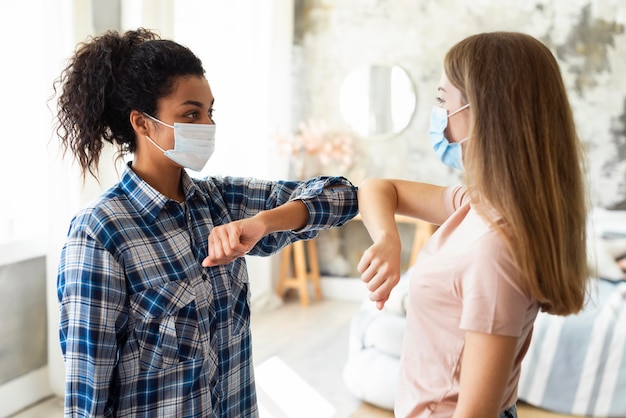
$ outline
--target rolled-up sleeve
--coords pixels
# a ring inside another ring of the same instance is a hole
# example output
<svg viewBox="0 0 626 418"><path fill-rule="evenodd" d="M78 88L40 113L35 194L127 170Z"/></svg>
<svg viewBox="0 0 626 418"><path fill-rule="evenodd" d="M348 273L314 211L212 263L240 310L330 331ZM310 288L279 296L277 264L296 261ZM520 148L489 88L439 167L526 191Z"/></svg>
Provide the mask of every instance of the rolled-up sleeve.
<svg viewBox="0 0 626 418"><path fill-rule="evenodd" d="M310 216L307 225L298 232L304 232L314 230L326 229L341 226L350 220L358 213L357 192L357 188L345 178L341 177L317 177L303 183L290 200L300 200L307 206Z"/></svg>

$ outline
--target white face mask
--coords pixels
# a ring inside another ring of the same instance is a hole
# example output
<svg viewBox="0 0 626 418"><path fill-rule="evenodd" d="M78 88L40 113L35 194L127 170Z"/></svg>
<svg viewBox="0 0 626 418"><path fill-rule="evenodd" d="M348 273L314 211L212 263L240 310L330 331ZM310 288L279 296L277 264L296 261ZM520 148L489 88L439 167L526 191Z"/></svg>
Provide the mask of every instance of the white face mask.
<svg viewBox="0 0 626 418"><path fill-rule="evenodd" d="M214 152L215 146L215 137L216 125L210 124L176 123L172 126L144 113L148 117L155 121L173 129L175 142L173 150L165 150L153 141L150 137L146 136L149 141L159 149L164 152L164 155L182 166L197 171L201 171L204 167Z"/></svg>

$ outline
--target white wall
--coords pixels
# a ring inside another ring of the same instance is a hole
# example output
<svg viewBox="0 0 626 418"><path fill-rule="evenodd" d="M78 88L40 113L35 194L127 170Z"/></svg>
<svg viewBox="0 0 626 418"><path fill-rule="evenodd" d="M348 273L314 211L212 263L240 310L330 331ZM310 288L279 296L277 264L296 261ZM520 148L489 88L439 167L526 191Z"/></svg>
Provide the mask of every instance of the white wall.
<svg viewBox="0 0 626 418"><path fill-rule="evenodd" d="M36 263L37 257L47 256L46 265L50 258L47 254L48 227L64 222L62 218L56 218L50 223L50 209L57 210L57 201L64 207L70 202L67 191L72 185L65 183L56 187L50 180L48 165L49 158L56 158L55 146L48 143L52 137L50 112L47 101L52 93L52 73L57 67L59 50L63 48L60 35L64 30L64 22L59 13L70 2L57 0L24 0L0 3L0 34L4 40L2 65L0 69L0 82L4 97L0 104L0 121L3 131L2 151L0 155L0 181L3 198L0 207L0 250L3 265L20 261L24 264ZM51 389L47 383L48 367L42 367L30 371L0 386L0 416L11 413L51 393ZM0 304L6 305L19 295L19 289L15 292L0 293ZM18 341L24 340L4 333L4 327L0 327L0 339ZM17 272L11 279L16 286L27 279ZM47 294L33 295L30 300L47 299ZM29 332L28 323L24 317L23 332ZM5 359L0 356L0 367ZM40 320L46 321L45 313ZM41 283L40 289L44 289L45 284ZM30 351L24 350L25 356Z"/></svg>

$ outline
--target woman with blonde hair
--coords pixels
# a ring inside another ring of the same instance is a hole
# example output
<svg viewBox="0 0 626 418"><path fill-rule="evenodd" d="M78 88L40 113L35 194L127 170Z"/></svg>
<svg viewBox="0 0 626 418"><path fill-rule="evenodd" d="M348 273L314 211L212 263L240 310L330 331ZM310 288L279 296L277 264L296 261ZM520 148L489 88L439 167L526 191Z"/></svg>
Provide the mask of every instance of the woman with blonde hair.
<svg viewBox="0 0 626 418"><path fill-rule="evenodd" d="M465 171L466 186L446 187L403 180L369 179L359 187L359 209L373 242L360 260L359 271L380 310L400 277L400 241L393 214L409 215L440 226L422 250L410 278L409 305L395 413L397 417L516 417L517 388L521 363L530 342L534 320L539 310L562 316L580 311L585 303L588 274L586 259L586 221L587 207L581 146L557 62L548 48L535 38L521 33L498 32L473 35L453 46L445 56L437 106L432 109L430 136L434 151L445 164Z"/></svg>

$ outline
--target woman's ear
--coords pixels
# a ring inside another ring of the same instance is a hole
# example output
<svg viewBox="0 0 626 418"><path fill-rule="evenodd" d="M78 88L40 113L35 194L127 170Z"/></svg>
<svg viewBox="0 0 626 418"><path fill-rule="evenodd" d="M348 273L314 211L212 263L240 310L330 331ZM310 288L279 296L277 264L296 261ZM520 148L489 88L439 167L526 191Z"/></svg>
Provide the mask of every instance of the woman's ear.
<svg viewBox="0 0 626 418"><path fill-rule="evenodd" d="M136 133L141 136L145 136L149 134L148 129L149 131L148 124L148 119L143 112L133 109L130 113L129 118L131 125Z"/></svg>

